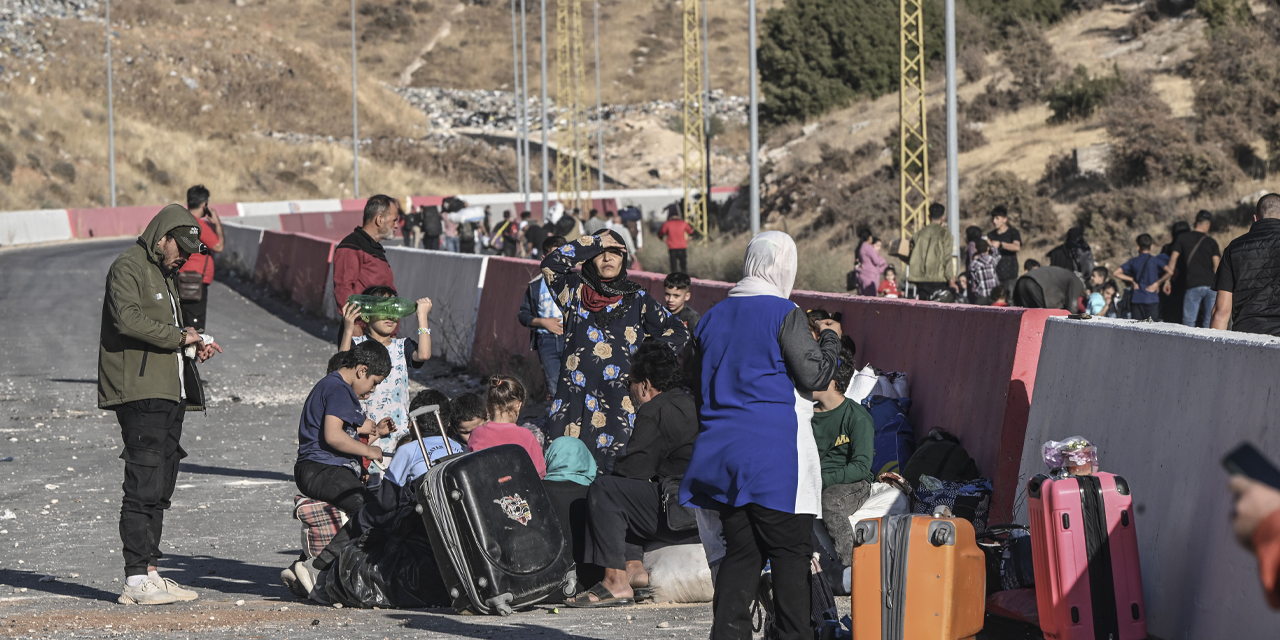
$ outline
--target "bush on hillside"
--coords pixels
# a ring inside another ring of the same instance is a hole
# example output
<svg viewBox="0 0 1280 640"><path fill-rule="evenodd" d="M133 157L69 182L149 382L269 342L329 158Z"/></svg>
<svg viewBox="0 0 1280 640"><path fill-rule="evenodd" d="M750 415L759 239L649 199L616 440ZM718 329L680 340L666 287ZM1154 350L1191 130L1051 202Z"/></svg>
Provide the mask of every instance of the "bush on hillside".
<svg viewBox="0 0 1280 640"><path fill-rule="evenodd" d="M1060 203L1073 202L1090 195L1108 190L1109 186L1105 178L1098 173L1080 174L1073 152L1052 155L1046 163L1044 172L1035 185L1038 194Z"/></svg>
<svg viewBox="0 0 1280 640"><path fill-rule="evenodd" d="M1196 137L1200 142L1223 145L1234 156L1238 165L1252 174L1257 174L1258 155L1251 144L1260 136L1267 144L1265 156L1273 168L1280 165L1280 42L1261 27L1251 26L1219 30L1211 35L1208 47L1200 52L1190 65L1193 77L1198 81L1194 101L1194 107L1200 122Z"/></svg>
<svg viewBox="0 0 1280 640"><path fill-rule="evenodd" d="M759 52L759 68L765 100L764 116L767 122L775 124L809 119L846 104L858 96L876 97L897 90L899 79L899 26L898 5L877 0L789 0L784 6L769 11L762 23ZM932 0L924 12L925 59L932 60L940 57L944 39L940 1Z"/></svg>
<svg viewBox="0 0 1280 640"><path fill-rule="evenodd" d="M998 205L1005 205L1009 211L1010 223L1026 235L1051 235L1056 233L1059 226L1057 217L1049 200L1037 193L1035 188L1009 171L996 171L985 176L967 190L962 209L967 217L985 219L988 213Z"/></svg>
<svg viewBox="0 0 1280 640"><path fill-rule="evenodd" d="M1086 197L1078 203L1076 211L1076 224L1086 229L1086 238L1093 248L1097 259L1120 259L1133 252L1134 237L1144 232L1158 234L1177 214L1173 199L1159 195L1150 189L1138 187L1129 187Z"/></svg>
<svg viewBox="0 0 1280 640"><path fill-rule="evenodd" d="M1023 21L1010 26L1007 30L1007 38L1003 46L1001 58L1004 71L989 81L985 91L977 96L966 111L970 120L989 123L1000 112L1015 111L1023 107L1040 102L1053 83L1053 79L1061 72L1061 66L1051 44L1047 41L1041 28L1035 22Z"/></svg>
<svg viewBox="0 0 1280 640"><path fill-rule="evenodd" d="M1246 25L1252 23L1253 16L1246 0L1196 0L1195 5L1196 10L1205 18L1211 32L1226 28Z"/></svg>
<svg viewBox="0 0 1280 640"><path fill-rule="evenodd" d="M997 26L1007 28L1022 22L1036 22L1042 25L1049 25L1063 18L1064 11L1079 5L1102 4L1095 0L967 0L966 5L971 12L987 17Z"/></svg>
<svg viewBox="0 0 1280 640"><path fill-rule="evenodd" d="M1084 65L1078 65L1069 77L1047 92L1045 96L1053 113L1047 122L1057 124L1090 118L1111 94L1124 84L1117 65L1112 75L1091 76Z"/></svg>
<svg viewBox="0 0 1280 640"><path fill-rule="evenodd" d="M1149 78L1137 77L1127 86L1125 91L1114 96L1103 113L1103 121L1112 145L1107 176L1118 186L1132 186L1165 180L1176 176L1179 162L1178 152L1187 146L1188 138L1182 124L1175 119L1168 105L1150 90Z"/></svg>

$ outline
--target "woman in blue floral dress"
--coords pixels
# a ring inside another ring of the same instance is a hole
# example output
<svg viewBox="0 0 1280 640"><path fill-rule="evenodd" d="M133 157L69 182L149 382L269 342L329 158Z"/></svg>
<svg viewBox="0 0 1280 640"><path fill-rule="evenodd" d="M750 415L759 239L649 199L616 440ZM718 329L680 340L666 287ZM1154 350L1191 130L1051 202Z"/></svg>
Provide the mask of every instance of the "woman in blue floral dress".
<svg viewBox="0 0 1280 640"><path fill-rule="evenodd" d="M565 347L557 390L550 409L548 432L552 439L565 435L580 438L591 449L601 473L610 474L615 458L623 454L632 429L635 408L628 394L629 358L646 338L654 338L679 352L689 338L684 323L667 312L662 303L646 293L638 283L628 280L625 268L626 250L620 235L609 229L574 240L547 255L541 263L543 275L564 316ZM581 274L570 272L581 264Z"/></svg>

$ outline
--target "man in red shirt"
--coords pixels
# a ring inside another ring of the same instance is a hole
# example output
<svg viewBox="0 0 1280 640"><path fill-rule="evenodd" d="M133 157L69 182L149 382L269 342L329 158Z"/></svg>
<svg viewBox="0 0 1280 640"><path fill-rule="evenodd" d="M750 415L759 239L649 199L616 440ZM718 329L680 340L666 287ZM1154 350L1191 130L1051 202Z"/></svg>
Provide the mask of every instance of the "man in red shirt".
<svg viewBox="0 0 1280 640"><path fill-rule="evenodd" d="M678 209L671 212L668 219L661 228L658 235L667 243L670 265L670 272L687 273L687 257L688 235L694 232L693 228L681 215Z"/></svg>
<svg viewBox="0 0 1280 640"><path fill-rule="evenodd" d="M394 288L394 278L381 243L393 237L401 213L399 203L389 196L380 194L369 198L363 210L363 225L356 228L336 246L333 259L334 292L338 310L342 310L349 295L358 294L370 286L381 285Z"/></svg>
<svg viewBox="0 0 1280 640"><path fill-rule="evenodd" d="M208 207L210 192L204 185L195 185L187 190L187 209L197 221L200 227L199 240L207 246L209 255L193 254L179 271L179 294L182 313L188 324L200 332L205 331L209 288L214 276L215 265L212 255L223 251L225 238L222 224L216 213ZM200 274L198 288L196 274Z"/></svg>

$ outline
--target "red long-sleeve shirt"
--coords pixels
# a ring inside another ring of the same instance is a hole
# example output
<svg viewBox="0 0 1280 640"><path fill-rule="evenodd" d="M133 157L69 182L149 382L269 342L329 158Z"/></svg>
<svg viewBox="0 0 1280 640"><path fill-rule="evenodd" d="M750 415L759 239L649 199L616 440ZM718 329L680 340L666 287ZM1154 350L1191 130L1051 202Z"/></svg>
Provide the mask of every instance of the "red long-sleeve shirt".
<svg viewBox="0 0 1280 640"><path fill-rule="evenodd" d="M365 251L340 245L335 251L333 259L334 277L334 294L338 309L341 310L349 296L362 293L368 287L377 285L394 286L394 277L388 262Z"/></svg>

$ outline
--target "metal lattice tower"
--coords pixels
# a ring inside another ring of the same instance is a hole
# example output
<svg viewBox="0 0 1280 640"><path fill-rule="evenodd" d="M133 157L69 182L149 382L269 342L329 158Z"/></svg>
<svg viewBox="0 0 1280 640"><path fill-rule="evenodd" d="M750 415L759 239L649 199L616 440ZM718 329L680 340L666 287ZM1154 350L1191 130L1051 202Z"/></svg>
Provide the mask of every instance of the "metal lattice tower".
<svg viewBox="0 0 1280 640"><path fill-rule="evenodd" d="M683 170L682 182L685 218L698 234L705 239L708 231L707 204L709 200L709 190L707 182L707 165L706 140L704 127L703 82L703 59L701 31L700 3L696 0L684 0L683 5ZM694 194L699 196L695 202Z"/></svg>
<svg viewBox="0 0 1280 640"><path fill-rule="evenodd" d="M900 218L902 238L907 239L927 222L928 192L928 150L926 126L925 83L922 0L900 0L900 139L899 144L900 188Z"/></svg>
<svg viewBox="0 0 1280 640"><path fill-rule="evenodd" d="M581 0L558 0L556 8L557 40L557 102L563 111L557 122L555 185L559 200L567 209L582 208L589 170L584 160L587 149L587 131L583 95L585 84L584 55Z"/></svg>

